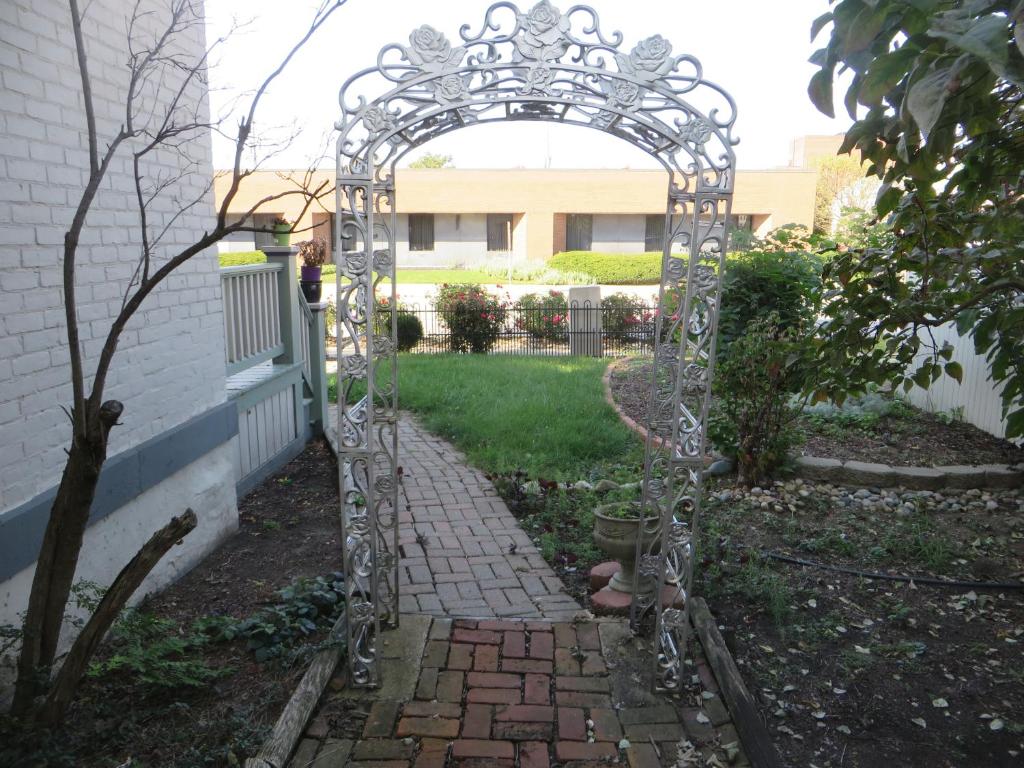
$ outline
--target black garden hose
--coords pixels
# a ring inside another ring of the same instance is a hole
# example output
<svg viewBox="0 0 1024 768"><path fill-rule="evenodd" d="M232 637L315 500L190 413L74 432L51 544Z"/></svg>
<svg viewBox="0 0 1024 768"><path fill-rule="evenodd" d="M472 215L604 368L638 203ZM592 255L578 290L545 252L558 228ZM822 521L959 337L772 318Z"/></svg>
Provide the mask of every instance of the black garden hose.
<svg viewBox="0 0 1024 768"><path fill-rule="evenodd" d="M821 563L766 550L757 550L765 557L787 563L848 574L870 579L912 583L925 586L966 588L975 589L1024 590L1024 582L986 582L955 580L948 580L927 576L916 577L867 571L851 567Z"/></svg>

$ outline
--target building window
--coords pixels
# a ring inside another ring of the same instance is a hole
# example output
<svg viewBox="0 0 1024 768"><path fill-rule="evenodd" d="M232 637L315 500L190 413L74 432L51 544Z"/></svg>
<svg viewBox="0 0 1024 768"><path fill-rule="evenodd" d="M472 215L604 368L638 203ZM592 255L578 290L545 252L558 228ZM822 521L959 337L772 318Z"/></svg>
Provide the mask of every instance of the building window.
<svg viewBox="0 0 1024 768"><path fill-rule="evenodd" d="M434 251L434 214L408 214L408 235L410 251Z"/></svg>
<svg viewBox="0 0 1024 768"><path fill-rule="evenodd" d="M505 252L512 250L512 214L487 214L487 250Z"/></svg>
<svg viewBox="0 0 1024 768"><path fill-rule="evenodd" d="M645 221L645 233L644 250L647 252L662 252L664 246L665 224L665 215L661 214L654 214L652 215L647 215Z"/></svg>
<svg viewBox="0 0 1024 768"><path fill-rule="evenodd" d="M569 214L566 218L566 251L589 251L592 247L592 228L593 220L590 214Z"/></svg>

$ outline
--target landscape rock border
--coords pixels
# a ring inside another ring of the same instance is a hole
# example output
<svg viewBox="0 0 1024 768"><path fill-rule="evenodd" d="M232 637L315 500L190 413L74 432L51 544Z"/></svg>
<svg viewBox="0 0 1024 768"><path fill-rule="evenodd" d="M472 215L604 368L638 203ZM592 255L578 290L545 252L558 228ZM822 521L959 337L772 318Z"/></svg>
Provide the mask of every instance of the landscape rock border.
<svg viewBox="0 0 1024 768"><path fill-rule="evenodd" d="M797 476L806 479L846 486L901 487L911 490L974 489L1011 489L1024 487L1024 467L1017 465L950 465L933 467L913 466L893 466L884 464L810 456L792 456L792 464ZM605 399L626 426L646 441L647 430L624 412L614 399L610 381L612 374L627 358L620 358L609 363L602 378ZM659 446L664 439L654 436L655 441Z"/></svg>
<svg viewBox="0 0 1024 768"><path fill-rule="evenodd" d="M901 487L912 490L975 489L1012 489L1024 486L1024 467L1002 465L951 465L931 467L911 466L893 466L885 464L809 456L795 456L792 461L796 474L802 478L839 485L887 487Z"/></svg>

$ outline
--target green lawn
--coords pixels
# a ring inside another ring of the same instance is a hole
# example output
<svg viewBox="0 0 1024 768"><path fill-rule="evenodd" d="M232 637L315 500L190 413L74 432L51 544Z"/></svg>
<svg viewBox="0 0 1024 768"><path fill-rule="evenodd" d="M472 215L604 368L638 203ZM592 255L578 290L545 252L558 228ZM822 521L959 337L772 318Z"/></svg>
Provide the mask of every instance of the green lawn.
<svg viewBox="0 0 1024 768"><path fill-rule="evenodd" d="M427 429L451 441L464 452L471 463L490 473L508 473L522 468L529 477L576 481L597 464L609 461L636 460L641 449L639 438L625 427L604 399L601 378L608 361L586 358L548 358L472 355L399 355L399 406L416 412Z"/></svg>
<svg viewBox="0 0 1024 768"><path fill-rule="evenodd" d="M486 284L504 283L508 280L479 270L461 269L409 269L398 271L397 279L400 284L478 283ZM219 254L220 267L265 263L266 257L262 251ZM336 268L335 264L325 264L321 274L326 281L335 279Z"/></svg>

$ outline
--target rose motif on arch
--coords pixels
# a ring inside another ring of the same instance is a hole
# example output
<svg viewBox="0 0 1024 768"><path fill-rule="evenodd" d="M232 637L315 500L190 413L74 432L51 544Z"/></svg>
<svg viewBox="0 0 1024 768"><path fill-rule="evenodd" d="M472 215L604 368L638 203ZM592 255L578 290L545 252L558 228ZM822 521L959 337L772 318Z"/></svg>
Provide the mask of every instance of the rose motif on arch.
<svg viewBox="0 0 1024 768"><path fill-rule="evenodd" d="M523 58L533 60L554 60L560 58L566 51L571 43L569 36L571 25L569 18L565 16L547 0L542 0L526 13L517 14L520 32L513 41L518 52Z"/></svg>
<svg viewBox="0 0 1024 768"><path fill-rule="evenodd" d="M433 83L434 97L439 103L448 104L463 101L469 96L469 78L461 76L457 74L448 74Z"/></svg>
<svg viewBox="0 0 1024 768"><path fill-rule="evenodd" d="M649 82L657 79L669 73L673 68L675 63L671 55L672 51L672 45L660 35L654 35L638 43L628 56L617 54L615 58L621 72L632 75L638 79Z"/></svg>
<svg viewBox="0 0 1024 768"><path fill-rule="evenodd" d="M698 295L705 296L716 288L718 283L717 276L714 269L708 266L702 265L696 267L695 272L695 291Z"/></svg>
<svg viewBox="0 0 1024 768"><path fill-rule="evenodd" d="M637 105L643 94L643 90L633 82L616 79L606 79L601 82L602 89L608 100L609 106L630 109Z"/></svg>
<svg viewBox="0 0 1024 768"><path fill-rule="evenodd" d="M373 270L379 274L391 276L393 261L389 249L376 249L373 254Z"/></svg>
<svg viewBox="0 0 1024 768"><path fill-rule="evenodd" d="M369 623L372 619L374 615L373 605L368 601L353 601L349 607L349 619L354 626L359 626Z"/></svg>
<svg viewBox="0 0 1024 768"><path fill-rule="evenodd" d="M551 93L550 85L554 76L554 72L547 66L543 64L537 64L527 69L524 78L524 84L519 89L519 93L522 95L537 93Z"/></svg>
<svg viewBox="0 0 1024 768"><path fill-rule="evenodd" d="M342 356L342 368L346 376L363 378L366 374L366 359L361 353Z"/></svg>
<svg viewBox="0 0 1024 768"><path fill-rule="evenodd" d="M343 272L350 277L363 275L365 272L367 261L364 251L349 251L344 254L342 266Z"/></svg>
<svg viewBox="0 0 1024 768"><path fill-rule="evenodd" d="M363 116L362 121L365 128L372 134L378 134L387 130L394 126L394 122L391 116L381 107L375 106L367 109Z"/></svg>
<svg viewBox="0 0 1024 768"><path fill-rule="evenodd" d="M465 48L461 47L453 48L450 43L444 35L428 25L422 25L410 34L410 46L405 49L405 54L410 63L424 71L439 71L448 67L456 66L460 63L465 52Z"/></svg>
<svg viewBox="0 0 1024 768"><path fill-rule="evenodd" d="M681 140L693 142L698 147L703 146L712 135L712 127L705 120L695 117L683 126L679 132L679 136Z"/></svg>

